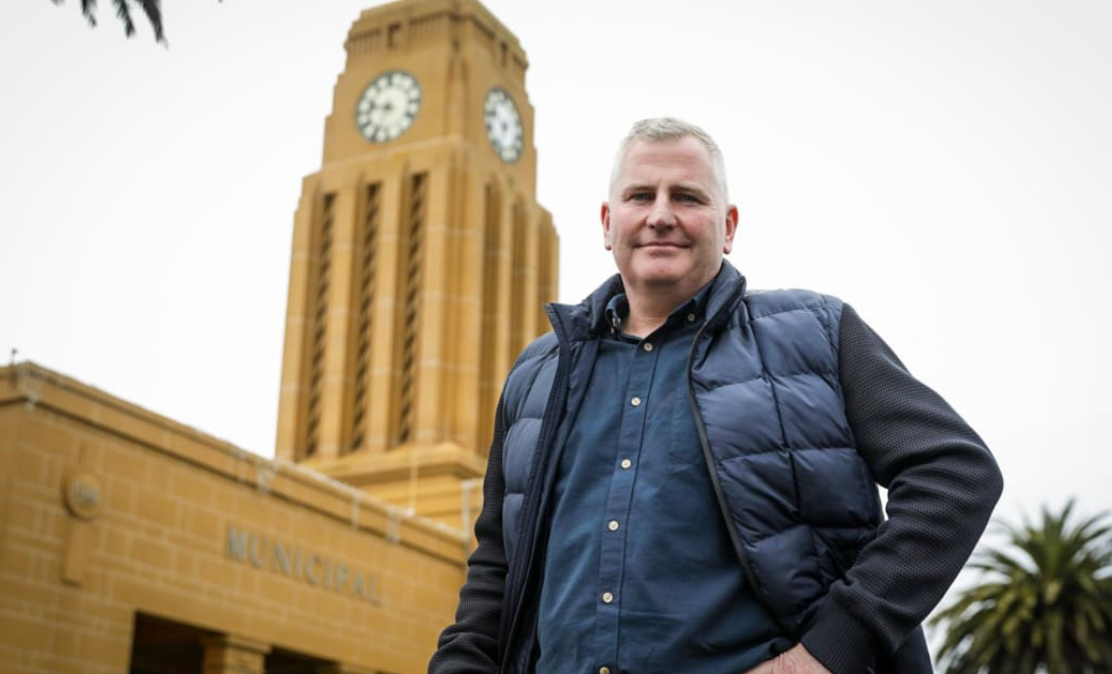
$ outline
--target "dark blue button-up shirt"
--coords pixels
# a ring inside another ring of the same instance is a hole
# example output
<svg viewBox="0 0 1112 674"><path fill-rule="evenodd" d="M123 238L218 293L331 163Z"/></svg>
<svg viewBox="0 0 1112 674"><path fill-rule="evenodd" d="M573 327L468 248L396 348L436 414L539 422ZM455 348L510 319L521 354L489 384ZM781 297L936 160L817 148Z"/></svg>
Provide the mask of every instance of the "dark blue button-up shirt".
<svg viewBox="0 0 1112 674"><path fill-rule="evenodd" d="M740 674L768 658L778 630L747 587L713 490L688 400L686 366L689 350L703 318L706 290L674 311L663 326L642 340L621 334L620 321L629 311L622 294L609 305L614 338L602 340L587 391L559 464L538 619L539 674L650 673Z"/></svg>

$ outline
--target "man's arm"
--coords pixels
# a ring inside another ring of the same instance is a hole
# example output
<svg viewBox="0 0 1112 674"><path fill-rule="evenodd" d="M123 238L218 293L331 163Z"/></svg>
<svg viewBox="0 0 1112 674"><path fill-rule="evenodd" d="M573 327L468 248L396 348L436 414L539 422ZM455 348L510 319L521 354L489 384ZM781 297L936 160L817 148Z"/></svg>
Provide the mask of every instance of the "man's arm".
<svg viewBox="0 0 1112 674"><path fill-rule="evenodd" d="M461 590L455 623L443 630L428 669L429 674L494 674L498 668L499 634L505 579L507 569L502 532L502 512L504 489L502 458L503 441L505 433L502 401L496 412L494 435L490 449L483 489L484 502L475 527L477 547L468 560L467 580Z"/></svg>
<svg viewBox="0 0 1112 674"><path fill-rule="evenodd" d="M850 306L844 305L839 333L840 374L847 414L856 442L876 481L888 489L887 521L882 524L876 538L864 548L844 579L832 585L829 596L801 643L834 674L858 674L865 671L876 653L891 654L942 598L973 550L1002 491L1002 475L984 442L939 395L913 377L879 336L867 326Z"/></svg>

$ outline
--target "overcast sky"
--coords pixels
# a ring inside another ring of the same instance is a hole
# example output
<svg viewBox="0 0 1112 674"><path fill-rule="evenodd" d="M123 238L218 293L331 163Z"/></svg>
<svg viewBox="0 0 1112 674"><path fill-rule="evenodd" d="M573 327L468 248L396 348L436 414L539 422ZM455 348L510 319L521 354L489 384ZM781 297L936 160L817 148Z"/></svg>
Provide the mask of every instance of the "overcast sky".
<svg viewBox="0 0 1112 674"><path fill-rule="evenodd" d="M842 296L889 342L913 372L943 394L989 442L1004 469L1007 486L999 513L1009 517L1076 495L1084 512L1111 509L1112 313L1107 296L1112 280L1112 3L1051 0L818 1L566 0L556 3L492 0L486 4L519 38L531 61L526 83L536 114L539 201L552 212L561 238L561 301L577 301L614 269L603 247L597 219L615 144L634 119L670 113L707 127L725 150L731 195L740 207L741 224L733 259L755 288L806 287ZM126 41L109 2L101 2L99 28L87 27L77 1L7 0L0 7L0 343L5 362L9 351L263 455L273 456L292 221L302 177L320 168L323 124L344 59L344 36L367 2L339 0L165 0L168 49L154 43L141 17L138 37Z"/></svg>

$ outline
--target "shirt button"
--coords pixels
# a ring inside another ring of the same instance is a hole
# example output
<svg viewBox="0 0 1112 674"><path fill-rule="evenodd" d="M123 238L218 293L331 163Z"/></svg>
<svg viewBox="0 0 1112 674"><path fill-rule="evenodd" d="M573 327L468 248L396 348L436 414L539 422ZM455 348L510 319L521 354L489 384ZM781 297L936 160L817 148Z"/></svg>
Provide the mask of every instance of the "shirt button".
<svg viewBox="0 0 1112 674"><path fill-rule="evenodd" d="M639 397L633 397L631 400L631 404L636 407L641 405L642 401L643 400Z"/></svg>
<svg viewBox="0 0 1112 674"><path fill-rule="evenodd" d="M619 528L619 522L616 520L612 520L607 524L609 531L617 531Z"/></svg>
<svg viewBox="0 0 1112 674"><path fill-rule="evenodd" d="M628 470L632 465L632 461L629 459L623 459L620 464L620 465L622 469L626 469Z"/></svg>
<svg viewBox="0 0 1112 674"><path fill-rule="evenodd" d="M607 666L603 666L599 668L599 674L610 674L610 670Z"/></svg>
<svg viewBox="0 0 1112 674"><path fill-rule="evenodd" d="M614 599L614 595L609 592L605 592L602 596L602 601L607 604L612 603Z"/></svg>
<svg viewBox="0 0 1112 674"><path fill-rule="evenodd" d="M694 322L696 318L695 314L694 313L691 313L687 314L686 319L689 322Z"/></svg>
<svg viewBox="0 0 1112 674"><path fill-rule="evenodd" d="M644 351L648 352L652 351L654 347L653 347L652 343L646 342L644 342L642 347Z"/></svg>

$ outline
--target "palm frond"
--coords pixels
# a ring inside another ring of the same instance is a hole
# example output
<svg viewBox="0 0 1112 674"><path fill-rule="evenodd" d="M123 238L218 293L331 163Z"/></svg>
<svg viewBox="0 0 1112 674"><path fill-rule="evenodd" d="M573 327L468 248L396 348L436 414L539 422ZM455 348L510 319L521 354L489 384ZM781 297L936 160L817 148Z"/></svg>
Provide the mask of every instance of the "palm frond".
<svg viewBox="0 0 1112 674"><path fill-rule="evenodd" d="M968 566L981 573L982 583L964 592L931 619L930 624L947 626L937 654L946 674L1112 674L1112 526L1105 512L1074 522L1074 503L1071 499L1057 514L1043 506L1037 524L1024 517L1020 526L999 523L1007 548L980 550Z"/></svg>
<svg viewBox="0 0 1112 674"><path fill-rule="evenodd" d="M129 39L137 32L132 14L132 3L137 3L145 15L153 30L156 41L165 45L166 41L161 6L161 0L111 0L118 18L123 25L125 34ZM81 12L92 28L97 26L96 12L97 8L97 0L81 0ZM56 4L63 4L66 0L50 0Z"/></svg>

